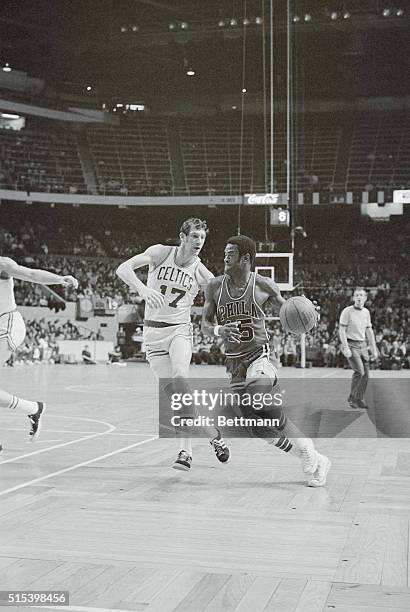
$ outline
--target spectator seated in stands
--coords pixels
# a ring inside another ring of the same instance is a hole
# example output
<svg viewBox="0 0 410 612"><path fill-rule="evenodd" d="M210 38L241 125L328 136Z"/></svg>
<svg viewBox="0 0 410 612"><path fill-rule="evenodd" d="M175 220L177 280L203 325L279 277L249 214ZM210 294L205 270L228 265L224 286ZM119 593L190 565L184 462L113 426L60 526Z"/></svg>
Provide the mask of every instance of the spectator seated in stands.
<svg viewBox="0 0 410 612"><path fill-rule="evenodd" d="M121 351L121 347L117 344L112 351L108 353L108 359L107 364L112 364L119 363L121 359L122 354Z"/></svg>
<svg viewBox="0 0 410 612"><path fill-rule="evenodd" d="M83 364L90 365L96 365L96 361L93 360L92 357L91 353L89 349L89 345L85 345L85 346L81 353L82 357Z"/></svg>

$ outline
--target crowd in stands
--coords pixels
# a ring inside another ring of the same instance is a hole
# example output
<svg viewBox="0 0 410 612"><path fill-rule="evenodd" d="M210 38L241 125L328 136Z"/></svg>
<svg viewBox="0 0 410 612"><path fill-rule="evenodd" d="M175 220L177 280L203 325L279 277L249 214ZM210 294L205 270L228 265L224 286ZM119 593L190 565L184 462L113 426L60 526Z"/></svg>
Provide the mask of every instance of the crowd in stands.
<svg viewBox="0 0 410 612"><path fill-rule="evenodd" d="M28 319L25 321L26 327L26 336L24 341L10 359L8 365L13 366L17 364L57 363L61 363L61 357L58 341L65 340L104 340L100 331L95 332L80 326L67 319L66 321L56 319L48 320L43 318L41 319Z"/></svg>
<svg viewBox="0 0 410 612"><path fill-rule="evenodd" d="M14 189L24 191L29 195L32 191L39 192L66 193L86 193L85 183L75 138L71 133L63 129L55 129L52 122L40 122L34 123L34 129L27 129L20 131L2 130L0 148L0 186L5 189Z"/></svg>
<svg viewBox="0 0 410 612"><path fill-rule="evenodd" d="M341 229L332 234L318 228L305 239L298 239L295 255L295 294L305 293L309 298L317 300L321 306L321 321L314 333L307 335L307 359L318 365L344 365L344 359L340 352L337 321L343 308L349 304L355 286L365 286L368 291L368 301L380 354L380 365L385 368L409 367L409 341L408 322L410 299L410 283L407 272L409 264L406 217L395 225L377 226L358 226L356 231ZM15 281L15 293L17 304L27 306L54 306L59 295L63 300L74 302L81 296L109 297L119 306L124 303L134 303L139 300L116 275L115 270L119 262L143 250L150 244L167 241L167 236L174 234L178 224L173 222L172 228L166 219L160 225L148 221L143 231L140 223L121 229L107 229L107 222L98 228L92 224L79 223L77 228L64 224L60 217L49 219L54 231L48 228L45 221L11 223L12 215L7 215L8 223L0 225L0 252L29 267L45 268L60 274L72 274L80 280L78 290L56 286L51 287L56 296L39 285ZM270 319L271 341L284 366L296 363L300 358L294 338L285 336L278 322ZM195 330L195 362L219 363L224 359L216 341L203 338L197 323ZM223 240L217 231L205 247L203 261L215 275L222 273ZM203 294L196 299L196 306L203 305ZM43 335L52 337L55 331L42 330ZM146 271L137 271L142 280L146 280ZM278 313L266 312L270 318Z"/></svg>
<svg viewBox="0 0 410 612"><path fill-rule="evenodd" d="M261 162L259 148L255 143L263 142L264 128L262 117L255 116L243 127L233 114L219 115L210 117L181 118L176 132L168 127L175 120L157 116L141 116L116 127L91 124L80 134L49 120L27 118L27 127L19 131L3 129L0 147L0 187L25 191L29 195L32 191L73 194L96 193L103 195L167 196L175 192L190 195L236 195L242 192L267 191L271 168L266 168L265 177L260 171ZM353 191L356 196L367 190L371 201L376 201L378 191L383 190L390 197L393 189L407 188L410 177L409 163L410 145L403 135L410 124L410 113L404 112L375 113L372 117L357 114L347 121L324 113L320 116L310 116L308 123L295 133L295 147L302 152L294 178L296 191L303 192L308 201L314 192L320 193L321 203L346 201L346 191ZM287 133L284 123L275 126L274 191L285 192L287 176Z"/></svg>

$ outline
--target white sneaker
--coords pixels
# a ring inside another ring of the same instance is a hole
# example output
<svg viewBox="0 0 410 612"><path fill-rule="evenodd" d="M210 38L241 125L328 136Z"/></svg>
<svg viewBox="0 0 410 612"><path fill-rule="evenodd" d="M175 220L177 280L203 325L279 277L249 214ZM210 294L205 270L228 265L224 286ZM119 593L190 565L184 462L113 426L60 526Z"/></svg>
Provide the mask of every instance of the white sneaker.
<svg viewBox="0 0 410 612"><path fill-rule="evenodd" d="M175 461L172 466L175 469L185 471L189 471L191 467L192 461L192 456L190 456L188 452L184 450L181 450L178 455L177 459Z"/></svg>
<svg viewBox="0 0 410 612"><path fill-rule="evenodd" d="M325 456L316 452L318 460L318 465L317 469L313 475L308 482L308 486L313 487L321 487L325 485L328 473L331 467L331 461Z"/></svg>
<svg viewBox="0 0 410 612"><path fill-rule="evenodd" d="M307 439L300 440L300 444L298 450L299 457L301 458L303 471L305 474L309 474L313 475L318 468L318 454L311 439L307 438Z"/></svg>

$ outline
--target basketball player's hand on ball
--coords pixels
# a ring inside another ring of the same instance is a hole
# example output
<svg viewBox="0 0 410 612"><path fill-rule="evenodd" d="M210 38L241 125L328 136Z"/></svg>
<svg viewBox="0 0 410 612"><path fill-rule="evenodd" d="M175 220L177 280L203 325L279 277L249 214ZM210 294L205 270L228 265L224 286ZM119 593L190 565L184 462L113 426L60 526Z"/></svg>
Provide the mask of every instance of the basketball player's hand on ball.
<svg viewBox="0 0 410 612"><path fill-rule="evenodd" d="M146 287L143 292L140 292L141 297L145 300L146 304L152 308L160 308L165 305L165 300L163 294L158 291L152 288Z"/></svg>
<svg viewBox="0 0 410 612"><path fill-rule="evenodd" d="M350 348L348 347L346 348L342 348L343 355L348 359L352 356L352 352Z"/></svg>
<svg viewBox="0 0 410 612"><path fill-rule="evenodd" d="M63 280L62 285L66 287L72 287L75 289L79 288L78 287L78 280L74 277L70 275L66 275L62 277Z"/></svg>
<svg viewBox="0 0 410 612"><path fill-rule="evenodd" d="M223 326L221 326L220 331L220 336L224 339L228 341L233 342L240 343L240 339L241 333L239 329L239 326L237 322L233 322L231 323L227 323Z"/></svg>

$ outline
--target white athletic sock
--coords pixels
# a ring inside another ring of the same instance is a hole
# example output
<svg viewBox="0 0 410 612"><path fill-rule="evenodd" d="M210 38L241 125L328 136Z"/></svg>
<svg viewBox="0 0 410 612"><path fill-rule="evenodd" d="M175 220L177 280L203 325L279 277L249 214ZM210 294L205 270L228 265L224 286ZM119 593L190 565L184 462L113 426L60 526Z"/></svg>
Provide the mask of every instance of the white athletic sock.
<svg viewBox="0 0 410 612"><path fill-rule="evenodd" d="M38 410L38 406L37 402L26 400L22 398L19 398L15 396L11 396L11 400L8 406L8 408L13 410L17 408L21 409L28 414L35 414Z"/></svg>
<svg viewBox="0 0 410 612"><path fill-rule="evenodd" d="M187 437L182 437L181 436L180 441L179 451L184 450L192 457L192 442L191 438Z"/></svg>

